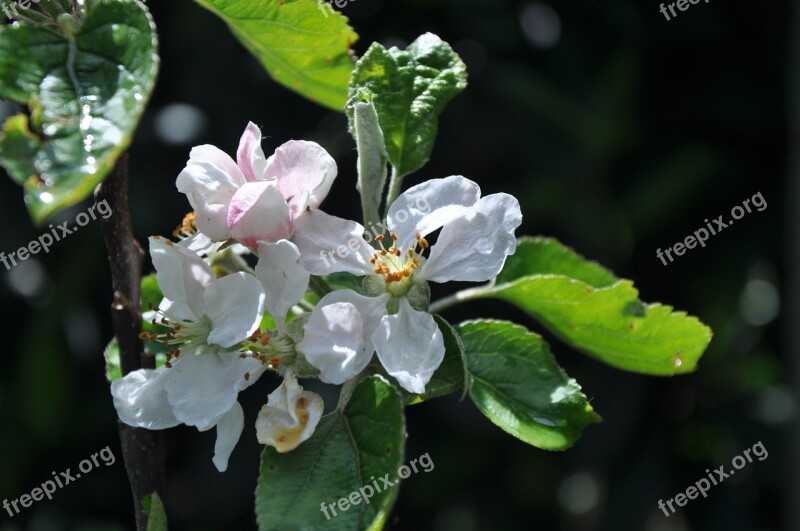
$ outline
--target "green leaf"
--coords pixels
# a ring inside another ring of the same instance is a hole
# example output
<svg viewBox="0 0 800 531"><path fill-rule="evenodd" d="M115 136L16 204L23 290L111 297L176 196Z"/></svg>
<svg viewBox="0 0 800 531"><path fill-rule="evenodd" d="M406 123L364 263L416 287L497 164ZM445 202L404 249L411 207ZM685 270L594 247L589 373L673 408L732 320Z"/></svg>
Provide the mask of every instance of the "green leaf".
<svg viewBox="0 0 800 531"><path fill-rule="evenodd" d="M383 485L378 479L387 474L393 480L397 480L397 469L402 464L405 427L400 395L380 376L371 376L359 382L343 412L337 410L323 417L312 436L291 452L279 455L273 447L266 447L263 453L256 496L256 510L259 529L275 529L354 530L381 528L397 495L397 485L377 491L373 484ZM348 497L362 488L372 487L375 492L367 505L362 500L343 511L336 505L339 499ZM324 504L334 504L333 509L327 508L328 519L320 507Z"/></svg>
<svg viewBox="0 0 800 531"><path fill-rule="evenodd" d="M121 378L122 376L119 345L116 338L113 338L104 351L104 357L106 365L106 377L109 383Z"/></svg>
<svg viewBox="0 0 800 531"><path fill-rule="evenodd" d="M28 118L23 115L17 115L6 120L0 133L0 163L7 171L10 177L21 186L29 178L37 174L32 162L40 146L40 140L28 129Z"/></svg>
<svg viewBox="0 0 800 531"><path fill-rule="evenodd" d="M445 356L443 362L435 372L425 387L425 393L421 395L413 394L403 390L404 401L406 405L418 404L431 399L447 395L463 388L468 377L467 366L464 349L461 339L456 331L448 322L438 315L433 315L443 335L445 347Z"/></svg>
<svg viewBox="0 0 800 531"><path fill-rule="evenodd" d="M142 300L141 305L141 309L143 313L158 307L161 303L163 299L163 294L159 286L156 274L150 274L143 277L141 283L141 294Z"/></svg>
<svg viewBox="0 0 800 531"><path fill-rule="evenodd" d="M288 88L322 105L341 112L347 100L347 86L354 64L349 50L359 37L348 24L348 19L337 11L328 9L326 4L311 0L196 0L199 4L208 9L226 22L235 36L262 64L274 80Z"/></svg>
<svg viewBox="0 0 800 531"><path fill-rule="evenodd" d="M148 515L147 531L167 531L168 528L165 510L163 503L158 494L155 491L153 494L146 496L143 500L143 506Z"/></svg>
<svg viewBox="0 0 800 531"><path fill-rule="evenodd" d="M512 282L524 276L545 275L560 275L582 281L596 288L608 287L618 281L612 272L595 262L589 261L554 239L542 237L523 237L519 241L515 254L508 258L501 273L497 276L496 283L501 284Z"/></svg>
<svg viewBox="0 0 800 531"><path fill-rule="evenodd" d="M358 94L347 107L351 133L356 141L358 154L358 175L357 188L360 193L364 225L375 224L381 221L380 214L380 208L386 183L388 158L384 143L384 138L378 120L378 116L370 95L366 90Z"/></svg>
<svg viewBox="0 0 800 531"><path fill-rule="evenodd" d="M466 66L448 44L434 34L426 33L413 42L404 52L394 47L388 50L378 43L374 43L357 63L350 84L350 97L365 89L372 93L388 155L398 177L406 175L422 167L428 160L432 151L438 127L438 117L447 103L467 86Z"/></svg>
<svg viewBox="0 0 800 531"><path fill-rule="evenodd" d="M348 272L339 272L327 275L324 278L327 283L333 290L348 289L352 290L360 294L363 292L362 285L362 279Z"/></svg>
<svg viewBox="0 0 800 531"><path fill-rule="evenodd" d="M599 265L587 261L555 240L543 238L522 238L515 255L509 257L493 288L482 291L482 296L496 297L516 305L538 320L568 344L616 368L651 375L671 375L693 371L712 337L712 331L696 318L681 312L674 312L672 307L659 304L646 304L639 300L637 291L630 280L620 280Z"/></svg>
<svg viewBox="0 0 800 531"><path fill-rule="evenodd" d="M111 170L120 154L126 150L153 88L158 65L155 28L146 7L137 0L119 0L99 4L88 13L79 30L71 38L46 28L23 24L0 27L0 97L28 105L31 112L30 124L22 115L13 118L0 137L0 162L17 180L25 172L25 201L34 220L39 223L54 213L87 197ZM21 133L28 137L27 148L16 154Z"/></svg>
<svg viewBox="0 0 800 531"><path fill-rule="evenodd" d="M480 320L462 323L459 328L469 366L470 380L469 395L483 414L504 431L536 447L549 450L565 450L576 442L585 426L602 420L596 414L574 379L570 379L556 363L547 345L541 337L518 325L505 321Z"/></svg>

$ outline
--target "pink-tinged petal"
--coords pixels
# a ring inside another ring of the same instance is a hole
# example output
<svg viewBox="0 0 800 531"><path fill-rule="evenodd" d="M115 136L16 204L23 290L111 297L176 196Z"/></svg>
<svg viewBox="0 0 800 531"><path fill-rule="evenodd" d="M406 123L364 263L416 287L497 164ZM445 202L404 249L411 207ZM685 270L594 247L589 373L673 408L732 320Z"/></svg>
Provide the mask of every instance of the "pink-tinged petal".
<svg viewBox="0 0 800 531"><path fill-rule="evenodd" d="M441 332L430 314L414 310L405 298L401 298L398 314L384 316L373 338L378 357L387 372L397 380L403 388L412 393L422 394L435 371L442 363L445 353L445 348Z"/></svg>
<svg viewBox="0 0 800 531"><path fill-rule="evenodd" d="M231 347L243 341L253 334L260 324L263 316L263 307L265 299L265 294L260 282L253 275L243 272L238 272L215 280L211 282L205 292L203 302L203 310L212 322L212 329L208 337L208 345L214 344L227 348Z"/></svg>
<svg viewBox="0 0 800 531"><path fill-rule="evenodd" d="M390 207L387 217L387 225L401 238L397 248L405 249L414 243L416 233L420 233L423 237L465 214L480 198L480 188L476 183L461 176L451 176L445 178L426 181L408 189L397 198Z"/></svg>
<svg viewBox="0 0 800 531"><path fill-rule="evenodd" d="M518 201L513 196L506 194L493 194L480 199L468 214L451 222L443 228L436 243L432 248L429 258L418 273L420 279L436 282L460 281L483 282L496 277L502 269L507 257L515 252L517 242L514 232L521 223L522 215Z"/></svg>
<svg viewBox="0 0 800 531"><path fill-rule="evenodd" d="M290 207L291 214L293 219L308 208L317 208L326 197L337 174L337 166L334 160L321 146L314 142L292 140L281 145L268 160L265 174L267 178L276 178L280 190Z"/></svg>
<svg viewBox="0 0 800 531"><path fill-rule="evenodd" d="M253 122L249 122L241 138L237 153L237 162L246 179L251 182L263 179L266 166L266 157L261 146L262 138L262 134L260 130Z"/></svg>
<svg viewBox="0 0 800 531"><path fill-rule="evenodd" d="M217 434L215 445L215 453L212 461L220 473L227 470L229 458L240 437L244 427L244 415L242 407L237 400L231 410L220 419L216 426Z"/></svg>
<svg viewBox="0 0 800 531"><path fill-rule="evenodd" d="M357 375L368 365L375 350L371 338L385 313L389 296L385 294L379 297L366 297L358 294L351 290L338 290L328 294L320 300L304 327L304 338L297 346L297 350L304 355L307 361L321 372L320 378L324 383L341 384Z"/></svg>
<svg viewBox="0 0 800 531"><path fill-rule="evenodd" d="M192 149L188 163L177 179L176 184L179 191L187 195L188 200L197 214L196 223L199 230L214 241L221 241L229 238L227 219L228 206L237 189L246 181L240 169L228 155L212 145L202 145Z"/></svg>
<svg viewBox="0 0 800 531"><path fill-rule="evenodd" d="M170 428L180 424L173 413L164 387L167 381L167 369L163 367L158 369L142 369L130 373L124 377L111 383L111 394L120 420L131 426L154 430Z"/></svg>
<svg viewBox="0 0 800 531"><path fill-rule="evenodd" d="M355 222L336 217L319 210L310 210L295 220L293 240L300 252L302 266L313 275L324 275L336 272L348 272L358 275L370 274L374 268L369 262L374 250L364 239L365 230L363 226Z"/></svg>
<svg viewBox="0 0 800 531"><path fill-rule="evenodd" d="M238 393L256 382L266 369L265 365L253 358L240 358L239 352L221 353L210 352L200 355L182 354L167 371L168 377L165 388L176 418L183 423L203 431L213 428L234 406L237 401Z"/></svg>
<svg viewBox="0 0 800 531"><path fill-rule="evenodd" d="M232 236L245 246L256 249L259 241L265 241L272 242L288 238L292 232L292 227L289 215L289 209L275 182L270 180L246 183L236 193L231 201L227 219L228 227Z"/></svg>
<svg viewBox="0 0 800 531"><path fill-rule="evenodd" d="M266 294L266 303L267 309L277 324L279 332L284 333L285 329L286 316L290 308L299 302L303 297L309 284L310 274L300 265L300 253L296 246L287 240L282 240L276 243L267 243L263 242L259 244L259 261L256 267L256 276L263 286Z"/></svg>
<svg viewBox="0 0 800 531"><path fill-rule="evenodd" d="M294 449L300 444L311 437L322 416L324 405L322 398L317 394L303 389L298 383L295 376L289 371L280 387L268 396L268 402L259 413L256 424L257 438L259 443L273 447L280 453L288 452Z"/></svg>
<svg viewBox="0 0 800 531"><path fill-rule="evenodd" d="M150 252L152 260L157 272L158 283L165 298L176 303L184 303L197 319L203 315L203 295L206 288L215 277L210 267L196 254L162 237L150 237Z"/></svg>

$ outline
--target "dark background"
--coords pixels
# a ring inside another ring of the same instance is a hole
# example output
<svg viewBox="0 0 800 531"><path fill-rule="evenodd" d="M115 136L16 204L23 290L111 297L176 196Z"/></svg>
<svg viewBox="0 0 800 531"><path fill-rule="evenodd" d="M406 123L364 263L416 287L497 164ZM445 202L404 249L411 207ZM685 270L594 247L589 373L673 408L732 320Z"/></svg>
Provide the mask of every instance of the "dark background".
<svg viewBox="0 0 800 531"><path fill-rule="evenodd" d="M388 528L446 531L533 529L598 530L798 530L798 460L796 378L791 377L795 321L788 318L785 286L800 264L784 260L781 247L800 233L787 230L798 201L787 176L799 166L789 160L797 56L792 51L795 14L787 1L701 1L668 23L655 2L567 0L547 3L476 0L354 0L344 9L361 38L354 48L362 54L371 41L403 46L428 30L453 44L469 66L470 86L445 109L431 162L405 184L459 173L479 182L485 194L504 191L519 197L525 218L519 233L550 235L635 282L644 301L661 301L700 317L716 334L696 373L672 379L622 373L577 353L548 336L556 358L580 384L606 422L588 427L575 447L564 453L544 452L509 437L483 417L471 403L452 396L408 408L407 461L428 452L436 468L404 481ZM132 510L101 353L112 333L107 308L112 293L99 224L94 223L8 273L0 267L1 336L4 362L0 371L0 498L16 499L50 477L109 445L118 459L112 467L103 466L13 518L0 512L0 530L131 530ZM273 83L219 20L189 0L149 3L160 33L162 66L155 94L131 149L132 203L137 237L170 233L190 207L173 186L193 144L213 143L232 155L248 119L263 127L266 153L290 138L318 140L337 160L340 176L324 208L349 219L360 215L355 189L355 152L343 115L326 110ZM214 434L183 427L168 431L167 509L172 529L254 529L253 497L260 451L252 429L256 413L278 381L267 377L241 395L248 423L226 473L218 474L212 464ZM670 498L760 440L770 453L667 519L656 501ZM753 213L666 267L656 258L656 248L665 249L760 191L769 208ZM8 179L0 179L0 250L9 253L39 236L24 209L21 190ZM445 313L452 322L481 315L513 319L541 332L537 324L506 304L481 301ZM71 223L88 202L58 215Z"/></svg>

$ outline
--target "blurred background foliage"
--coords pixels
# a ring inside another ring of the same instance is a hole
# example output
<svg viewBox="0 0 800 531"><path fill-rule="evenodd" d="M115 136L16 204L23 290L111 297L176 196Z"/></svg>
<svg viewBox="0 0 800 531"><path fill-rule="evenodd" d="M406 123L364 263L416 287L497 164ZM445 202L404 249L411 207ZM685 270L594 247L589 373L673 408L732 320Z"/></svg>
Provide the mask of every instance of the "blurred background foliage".
<svg viewBox="0 0 800 531"><path fill-rule="evenodd" d="M780 352L780 327L795 326L781 318L781 247L784 210L797 202L785 197L792 9L788 1L699 3L667 23L655 2L567 0L557 3L475 0L352 0L344 10L361 37L355 49L362 54L371 41L402 46L429 30L451 43L468 65L471 85L444 110L432 161L405 184L460 173L480 183L485 194L504 191L519 197L525 217L520 233L550 235L636 282L644 301L662 301L700 317L716 331L695 375L662 379L618 372L575 352L548 336L558 361L580 384L606 422L588 427L579 443L565 454L540 451L503 434L470 405L453 396L408 408L407 461L428 452L436 469L406 479L388 528L446 531L534 529L595 530L744 530L793 529L788 481L800 473L789 457L797 411L785 354ZM16 498L110 444L118 461L98 469L13 518L0 513L0 530L132 529L132 508L101 356L112 331L107 310L112 291L99 224L94 223L10 271L0 268L4 365L0 375L0 498ZM136 235L170 234L190 207L173 185L193 145L212 142L232 155L248 119L262 126L267 153L289 138L317 140L338 160L339 178L324 207L332 213L354 219L360 212L355 186L355 154L344 116L312 104L272 82L220 20L188 0L149 3L161 36L162 68L154 97L131 148L132 201ZM256 413L278 381L267 377L241 395L248 421L227 473L218 475L211 462L215 435L183 427L169 431L166 504L172 529L254 529L253 498L260 449L252 428ZM754 464L667 519L656 502L671 497L760 440L770 457ZM665 268L655 255L759 191L769 208L751 214ZM10 253L39 235L25 212L21 189L4 177L0 182L0 250ZM514 319L542 332L523 314L499 302L481 301L445 313L453 323L479 314ZM85 204L61 213L55 221L72 223ZM335 402L333 390L326 390L326 403Z"/></svg>

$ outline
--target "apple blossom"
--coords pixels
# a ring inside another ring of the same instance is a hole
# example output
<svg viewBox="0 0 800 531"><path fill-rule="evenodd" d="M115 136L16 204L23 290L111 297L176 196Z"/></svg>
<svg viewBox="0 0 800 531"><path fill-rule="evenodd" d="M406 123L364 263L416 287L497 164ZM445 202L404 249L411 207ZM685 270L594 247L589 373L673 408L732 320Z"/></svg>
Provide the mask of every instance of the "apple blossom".
<svg viewBox="0 0 800 531"><path fill-rule="evenodd" d="M420 394L443 359L445 350L442 335L432 316L426 312L429 295L428 282L468 281L477 282L491 280L501 271L507 256L515 253L516 241L514 233L522 218L517 199L507 194L493 194L482 198L477 184L460 175L423 182L407 190L391 205L387 218L392 246L385 248L383 234L376 237L382 248L377 250L364 243L344 256L327 251L365 232L360 224L329 215L319 210L309 212L297 222L294 240L301 253L303 266L312 274L320 275L343 271L366 276L364 284L369 296L360 295L350 290L333 291L321 299L305 326L305 337L296 347L321 372L321 379L330 383L343 383L364 369L375 351L386 370L408 391ZM441 228L437 243L431 247L425 237ZM417 206L423 202L431 207L423 211ZM430 247L430 254L426 259L422 253Z"/></svg>
<svg viewBox="0 0 800 531"><path fill-rule="evenodd" d="M236 162L220 149L210 145L201 145L192 149L188 163L177 179L176 184L179 191L185 194L197 214L196 226L212 241L224 241L232 238L253 249L262 241L274 242L292 235L294 221L308 209L317 208L327 194L337 173L336 163L320 145L307 141L288 141L278 148L272 156L266 158L261 146L261 130L250 121L241 139Z"/></svg>
<svg viewBox="0 0 800 531"><path fill-rule="evenodd" d="M217 427L214 463L220 471L225 471L230 454L238 441L244 425L244 416L237 399L238 393L256 382L267 368L276 368L295 354L293 342L285 336L287 311L304 296L310 276L299 263L300 254L295 245L287 240L259 243L260 259L255 276L241 271L217 279L208 263L188 248L154 236L150 241L152 259L157 271L158 281L165 297L155 314L168 331L163 335L144 333L143 337L172 346L165 365L157 369L141 369L113 382L111 389L119 416L126 424L151 429L165 429L181 423L196 427L201 431ZM322 399L306 392L305 397L311 409L302 415L309 437L319 417L313 412ZM271 334L259 329L266 305L277 325L277 333ZM288 377L281 389L293 396L297 382ZM295 440L293 447L303 441Z"/></svg>

